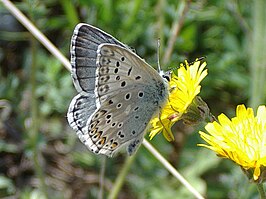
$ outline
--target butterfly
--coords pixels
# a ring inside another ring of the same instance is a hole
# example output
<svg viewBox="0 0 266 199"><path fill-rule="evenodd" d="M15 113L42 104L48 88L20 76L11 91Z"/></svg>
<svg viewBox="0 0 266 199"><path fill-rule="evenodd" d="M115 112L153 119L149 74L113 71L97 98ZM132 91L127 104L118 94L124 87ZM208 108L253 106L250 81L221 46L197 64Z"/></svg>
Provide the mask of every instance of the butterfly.
<svg viewBox="0 0 266 199"><path fill-rule="evenodd" d="M96 154L102 154L111 157L123 148L126 148L128 154L133 155L142 142L150 120L157 114L166 102L169 94L167 80L169 77L165 78L149 65L127 46L110 35L99 29L90 25L84 23L80 23L75 27L70 46L72 71L71 72L74 85L78 93L72 100L68 109L67 118L70 125L76 132L81 142L85 144L90 151Z"/></svg>

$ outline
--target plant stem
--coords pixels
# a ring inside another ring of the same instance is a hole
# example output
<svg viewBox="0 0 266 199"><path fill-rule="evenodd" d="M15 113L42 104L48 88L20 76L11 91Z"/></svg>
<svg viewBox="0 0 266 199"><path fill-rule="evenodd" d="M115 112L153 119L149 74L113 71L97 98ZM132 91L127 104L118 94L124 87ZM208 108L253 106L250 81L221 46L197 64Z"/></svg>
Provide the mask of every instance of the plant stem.
<svg viewBox="0 0 266 199"><path fill-rule="evenodd" d="M71 71L71 65L69 61L54 45L50 40L48 40L46 36L38 29L36 27L17 7L10 1L8 0L0 0L3 4L13 15L19 21L20 21L23 26L49 51L53 55L70 71Z"/></svg>
<svg viewBox="0 0 266 199"><path fill-rule="evenodd" d="M127 174L132 164L135 159L136 155L132 155L134 156L128 156L123 166L121 171L118 176L112 189L109 195L108 199L116 199L121 188L123 184Z"/></svg>
<svg viewBox="0 0 266 199"><path fill-rule="evenodd" d="M31 119L30 134L28 137L29 142L30 140L30 145L32 146L34 169L39 180L40 184L40 189L43 194L47 199L48 197L43 170L40 164L40 159L41 155L39 149L38 140L39 134L38 136L39 131L38 110L38 103L36 93L36 78L37 62L36 58L37 54L36 55L37 49L37 42L33 36L30 37L31 49L31 70L30 74L31 96ZM34 5L33 5L29 3L29 7L30 7L29 13L31 17L32 21L34 18Z"/></svg>
<svg viewBox="0 0 266 199"><path fill-rule="evenodd" d="M253 4L254 8L253 9L253 21L254 27L252 27L253 31L252 35L251 48L251 61L250 65L251 77L251 94L250 105L252 108L256 108L259 105L265 101L266 93L265 94L266 74L266 64L265 60L266 44L266 11L265 13L266 5L266 1L264 0L255 0Z"/></svg>
<svg viewBox="0 0 266 199"><path fill-rule="evenodd" d="M263 185L263 183L256 183L256 185L260 195L260 199L266 199L265 191Z"/></svg>
<svg viewBox="0 0 266 199"><path fill-rule="evenodd" d="M38 118L38 104L36 96L36 55L37 43L35 39L36 38L31 37L31 53L32 59L30 76L31 92L31 122L29 139L30 141L30 145L32 146L34 169L38 178L40 182L40 188L43 194L48 198L47 196L46 188L43 171L39 161L40 151L39 153L38 142L39 125Z"/></svg>
<svg viewBox="0 0 266 199"><path fill-rule="evenodd" d="M102 156L104 157L101 157L101 163L100 178L100 188L98 196L98 199L103 199L104 197L104 180L106 168L106 156Z"/></svg>
<svg viewBox="0 0 266 199"><path fill-rule="evenodd" d="M184 185L195 197L195 198L200 199L204 199L204 197L196 190L194 188L177 170L157 151L145 138L143 141L143 144L149 151L168 171Z"/></svg>
<svg viewBox="0 0 266 199"><path fill-rule="evenodd" d="M163 58L163 65L166 65L170 59L171 56L174 48L174 46L176 39L178 36L184 23L185 17L188 11L189 11L189 7L191 2L191 0L184 0L180 2L180 5L177 10L178 15L172 25L171 36L168 41L167 47Z"/></svg>

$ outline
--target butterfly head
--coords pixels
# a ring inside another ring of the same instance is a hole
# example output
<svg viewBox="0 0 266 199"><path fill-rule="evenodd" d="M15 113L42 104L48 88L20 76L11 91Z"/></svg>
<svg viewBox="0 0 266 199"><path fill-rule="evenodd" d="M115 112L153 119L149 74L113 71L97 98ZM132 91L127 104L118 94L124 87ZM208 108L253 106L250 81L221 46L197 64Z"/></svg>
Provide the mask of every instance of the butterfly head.
<svg viewBox="0 0 266 199"><path fill-rule="evenodd" d="M170 70L165 72L161 70L162 71L159 71L160 76L166 81L168 82L166 83L170 82L171 78L172 71L170 71Z"/></svg>

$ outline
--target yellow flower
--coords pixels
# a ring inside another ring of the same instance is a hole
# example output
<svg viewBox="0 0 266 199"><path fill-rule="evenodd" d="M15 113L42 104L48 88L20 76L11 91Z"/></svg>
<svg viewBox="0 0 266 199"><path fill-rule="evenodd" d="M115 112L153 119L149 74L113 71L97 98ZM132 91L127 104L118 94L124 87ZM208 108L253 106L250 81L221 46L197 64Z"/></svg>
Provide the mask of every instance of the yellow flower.
<svg viewBox="0 0 266 199"><path fill-rule="evenodd" d="M240 166L245 170L252 171L254 181L258 180L266 165L266 106L259 106L257 112L257 116L255 117L252 108L247 108L243 105L238 105L236 111L236 116L230 120L222 113L218 118L219 124L218 122L208 123L205 128L209 133L199 132L201 137L210 145L202 144L198 144L208 148L216 152L221 157L230 159Z"/></svg>
<svg viewBox="0 0 266 199"><path fill-rule="evenodd" d="M172 125L177 121L181 119L182 115L186 113L188 108L196 96L199 94L201 86L199 84L207 74L207 70L203 68L205 68L206 62L202 63L197 60L192 64L190 66L186 60L185 64L181 64L177 72L178 73L177 77L173 72L171 75L171 79L169 83L170 93L168 101L161 111L159 119L158 116L150 121L152 126L151 131L149 135L151 140L158 133L162 132L165 138L169 141L175 140L171 130Z"/></svg>

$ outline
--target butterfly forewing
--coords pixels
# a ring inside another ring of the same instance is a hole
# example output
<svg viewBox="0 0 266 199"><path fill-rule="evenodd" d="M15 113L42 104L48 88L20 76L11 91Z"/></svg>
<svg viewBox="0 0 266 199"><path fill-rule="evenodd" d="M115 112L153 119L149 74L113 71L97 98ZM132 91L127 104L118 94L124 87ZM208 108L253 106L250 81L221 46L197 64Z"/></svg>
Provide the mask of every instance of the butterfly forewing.
<svg viewBox="0 0 266 199"><path fill-rule="evenodd" d="M97 123L97 130L94 128L88 129L90 134L95 137L93 152L113 155L118 147L127 146L128 153L132 154L141 142L148 124L153 115L158 111L160 106L164 103L167 93L167 87L163 80L154 69L132 52L119 46L110 44L103 44L99 46L97 58L96 83L95 92L98 110L93 115L89 123Z"/></svg>
<svg viewBox="0 0 266 199"><path fill-rule="evenodd" d="M126 46L120 42L110 35L104 32L99 29L89 25L81 23L77 25L74 31L71 42L71 54L72 76L76 90L79 92L83 91L92 93L93 91L94 93L95 81L96 59L98 46L103 43L110 43L118 45L126 48Z"/></svg>

